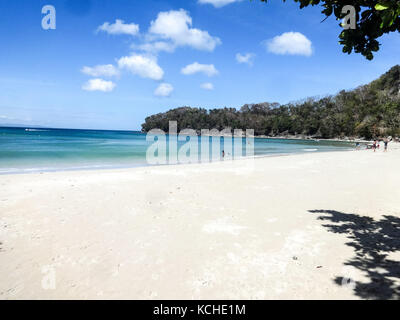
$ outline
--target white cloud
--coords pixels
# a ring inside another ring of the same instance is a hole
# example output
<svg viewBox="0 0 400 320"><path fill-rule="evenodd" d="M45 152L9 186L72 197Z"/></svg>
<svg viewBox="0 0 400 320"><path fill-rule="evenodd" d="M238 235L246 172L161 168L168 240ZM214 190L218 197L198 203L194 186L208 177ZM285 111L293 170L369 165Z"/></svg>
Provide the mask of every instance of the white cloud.
<svg viewBox="0 0 400 320"><path fill-rule="evenodd" d="M213 51L217 45L221 44L220 38L213 37L206 31L200 30L192 27L192 20L187 11L181 9L177 11L172 10L167 12L160 12L158 15L156 20L152 21L149 31L150 37L157 37L171 41L174 46L188 46L200 50Z"/></svg>
<svg viewBox="0 0 400 320"><path fill-rule="evenodd" d="M0 115L0 119L1 119L4 120L2 119L7 120L14 120L15 118L3 115Z"/></svg>
<svg viewBox="0 0 400 320"><path fill-rule="evenodd" d="M119 68L129 70L130 72L143 78L149 78L155 80L160 80L164 77L164 72L160 66L159 66L155 57L142 55L138 54L133 54L130 56L123 57L118 60L118 64Z"/></svg>
<svg viewBox="0 0 400 320"><path fill-rule="evenodd" d="M86 91L98 91L109 92L113 90L115 88L116 84L115 84L111 81L106 81L102 79L98 78L96 79L92 79L90 80L82 86L82 89Z"/></svg>
<svg viewBox="0 0 400 320"><path fill-rule="evenodd" d="M166 97L170 96L172 92L174 89L172 85L168 83L161 83L156 89L154 92L154 95L157 96L162 97Z"/></svg>
<svg viewBox="0 0 400 320"><path fill-rule="evenodd" d="M170 53L174 51L176 47L174 44L167 42L162 41L158 41L152 43L150 42L137 45L135 44L131 45L131 49L143 51L151 53L156 53L161 51L170 52Z"/></svg>
<svg viewBox="0 0 400 320"><path fill-rule="evenodd" d="M84 66L81 71L82 73L95 77L102 77L100 76L109 77L118 76L119 74L119 70L109 63L108 65L98 65L94 67L92 67Z"/></svg>
<svg viewBox="0 0 400 320"><path fill-rule="evenodd" d="M203 73L210 77L211 77L218 74L218 71L213 64L208 65L204 64L199 64L198 62L194 62L193 64L188 65L185 67L181 69L181 73L185 75L191 75L197 73Z"/></svg>
<svg viewBox="0 0 400 320"><path fill-rule="evenodd" d="M199 0L198 2L202 4L211 4L215 7L217 8L222 7L229 4L236 2L244 1L242 0Z"/></svg>
<svg viewBox="0 0 400 320"><path fill-rule="evenodd" d="M102 25L98 27L97 32L101 31L106 32L106 33L115 35L126 34L134 36L138 34L139 32L139 25L133 23L129 24L125 24L123 20L117 19L116 19L115 23L111 24L108 22L106 22Z"/></svg>
<svg viewBox="0 0 400 320"><path fill-rule="evenodd" d="M249 65L253 65L253 60L255 56L255 54L251 53L247 53L243 55L239 53L236 54L236 59L238 63L244 63Z"/></svg>
<svg viewBox="0 0 400 320"><path fill-rule="evenodd" d="M312 56L312 43L307 37L302 34L298 32L286 32L281 35L277 36L270 40L265 42L266 47L269 52L282 55L288 54L291 55L297 55Z"/></svg>
<svg viewBox="0 0 400 320"><path fill-rule="evenodd" d="M214 88L213 84L211 83L202 83L200 87L205 90L213 90Z"/></svg>

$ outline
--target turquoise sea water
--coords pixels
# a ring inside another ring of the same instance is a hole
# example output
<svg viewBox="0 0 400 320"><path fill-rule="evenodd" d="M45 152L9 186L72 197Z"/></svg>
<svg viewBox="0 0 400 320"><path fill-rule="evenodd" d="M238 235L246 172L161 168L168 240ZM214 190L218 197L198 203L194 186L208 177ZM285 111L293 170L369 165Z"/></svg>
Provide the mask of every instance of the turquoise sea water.
<svg viewBox="0 0 400 320"><path fill-rule="evenodd" d="M146 151L151 142L146 142L146 135L139 132L118 131L85 130L57 129L0 128L0 174L11 173L68 170L146 166ZM281 155L295 153L347 150L353 149L354 145L349 143L337 142L302 140L268 139L254 139L254 152L256 156ZM247 144L243 138L243 148ZM178 148L185 143L180 141Z"/></svg>

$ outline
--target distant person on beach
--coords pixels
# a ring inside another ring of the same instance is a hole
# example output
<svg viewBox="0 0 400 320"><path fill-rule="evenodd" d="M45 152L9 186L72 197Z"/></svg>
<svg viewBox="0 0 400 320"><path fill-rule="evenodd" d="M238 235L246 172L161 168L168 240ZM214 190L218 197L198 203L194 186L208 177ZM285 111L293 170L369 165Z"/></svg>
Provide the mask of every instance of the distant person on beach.
<svg viewBox="0 0 400 320"><path fill-rule="evenodd" d="M375 153L377 146L377 142L375 139L372 146L372 148L374 151Z"/></svg>
<svg viewBox="0 0 400 320"><path fill-rule="evenodd" d="M356 142L356 150L359 150L360 148L360 143L358 142Z"/></svg>
<svg viewBox="0 0 400 320"><path fill-rule="evenodd" d="M226 157L225 156L225 152L226 151L222 150L222 158Z"/></svg>
<svg viewBox="0 0 400 320"><path fill-rule="evenodd" d="M388 152L387 151L389 140L390 139L386 138L384 140L384 152Z"/></svg>

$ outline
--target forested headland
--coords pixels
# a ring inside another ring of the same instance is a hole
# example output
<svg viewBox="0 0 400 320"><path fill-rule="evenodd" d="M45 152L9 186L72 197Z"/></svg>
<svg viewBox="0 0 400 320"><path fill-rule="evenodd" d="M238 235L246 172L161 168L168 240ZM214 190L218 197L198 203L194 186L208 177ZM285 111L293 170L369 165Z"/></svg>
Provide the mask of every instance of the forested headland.
<svg viewBox="0 0 400 320"><path fill-rule="evenodd" d="M217 108L210 110L185 106L147 117L141 131L146 132L154 128L162 129L167 132L169 127L169 121L177 121L179 130L190 128L198 131L202 129L216 129L221 130L226 128L239 129L254 129L256 135L275 137L280 136L289 136L321 138L361 138L368 139L389 136L400 137L400 66L396 65L376 80L352 90L342 90L338 94L319 98L309 98L292 103L284 104L264 102L244 105L238 109L232 108Z"/></svg>

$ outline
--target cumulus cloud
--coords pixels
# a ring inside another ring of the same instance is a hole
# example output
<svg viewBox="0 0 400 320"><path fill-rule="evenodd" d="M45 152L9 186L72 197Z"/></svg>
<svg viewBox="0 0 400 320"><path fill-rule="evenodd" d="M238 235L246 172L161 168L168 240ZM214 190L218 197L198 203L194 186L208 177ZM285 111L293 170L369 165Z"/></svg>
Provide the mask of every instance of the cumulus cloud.
<svg viewBox="0 0 400 320"><path fill-rule="evenodd" d="M108 65L98 65L94 67L92 67L84 66L81 71L83 73L90 76L96 77L100 77L104 76L105 77L109 77L118 76L119 74L119 70L111 64L106 64Z"/></svg>
<svg viewBox="0 0 400 320"><path fill-rule="evenodd" d="M106 22L102 25L98 27L97 32L103 31L109 34L115 35L126 34L134 36L138 34L139 32L139 25L135 24L136 23L125 24L123 20L117 19L116 19L115 23L111 24L108 22Z"/></svg>
<svg viewBox="0 0 400 320"><path fill-rule="evenodd" d="M198 2L202 4L212 4L214 7L219 8L232 3L237 2L244 1L242 0L199 0Z"/></svg>
<svg viewBox="0 0 400 320"><path fill-rule="evenodd" d="M218 71L213 64L208 64L210 65L204 64L199 64L198 62L194 62L193 64L188 65L185 67L181 69L181 73L185 75L191 75L197 73L203 73L206 75L210 77L214 76L218 74Z"/></svg>
<svg viewBox="0 0 400 320"><path fill-rule="evenodd" d="M170 52L170 53L174 51L176 47L174 44L167 42L161 41L157 41L155 42L151 42L143 43L138 45L136 44L131 45L131 49L143 51L151 53L156 53L161 51Z"/></svg>
<svg viewBox="0 0 400 320"><path fill-rule="evenodd" d="M211 83L202 83L200 87L205 90L213 90L214 88L213 84Z"/></svg>
<svg viewBox="0 0 400 320"><path fill-rule="evenodd" d="M168 83L161 83L156 89L154 92L154 95L160 97L166 97L170 96L174 89L172 85Z"/></svg>
<svg viewBox="0 0 400 320"><path fill-rule="evenodd" d="M111 81L106 81L102 79L98 78L94 79L92 79L90 80L82 86L82 89L86 91L97 91L110 92L115 88L116 84L115 84Z"/></svg>
<svg viewBox="0 0 400 320"><path fill-rule="evenodd" d="M255 56L255 54L251 53L247 53L243 55L239 53L236 54L236 59L238 63L246 64L251 65L253 65L253 61Z"/></svg>
<svg viewBox="0 0 400 320"><path fill-rule="evenodd" d="M302 34L298 32L287 32L275 37L274 38L264 42L268 51L275 54L286 55L284 54L293 55L297 55L312 56L312 43L307 37Z"/></svg>
<svg viewBox="0 0 400 320"><path fill-rule="evenodd" d="M174 46L188 46L200 50L213 51L217 45L221 44L221 40L219 38L211 36L207 31L199 30L201 29L192 28L192 19L184 9L174 10L164 12L160 12L155 20L151 22L151 25L149 30L150 38L155 37L171 41Z"/></svg>
<svg viewBox="0 0 400 320"><path fill-rule="evenodd" d="M119 68L128 70L133 74L137 75L143 78L147 78L155 80L160 80L164 77L164 72L160 66L159 66L155 57L142 55L138 54L132 54L131 56L127 56L123 57L118 60L118 64Z"/></svg>

